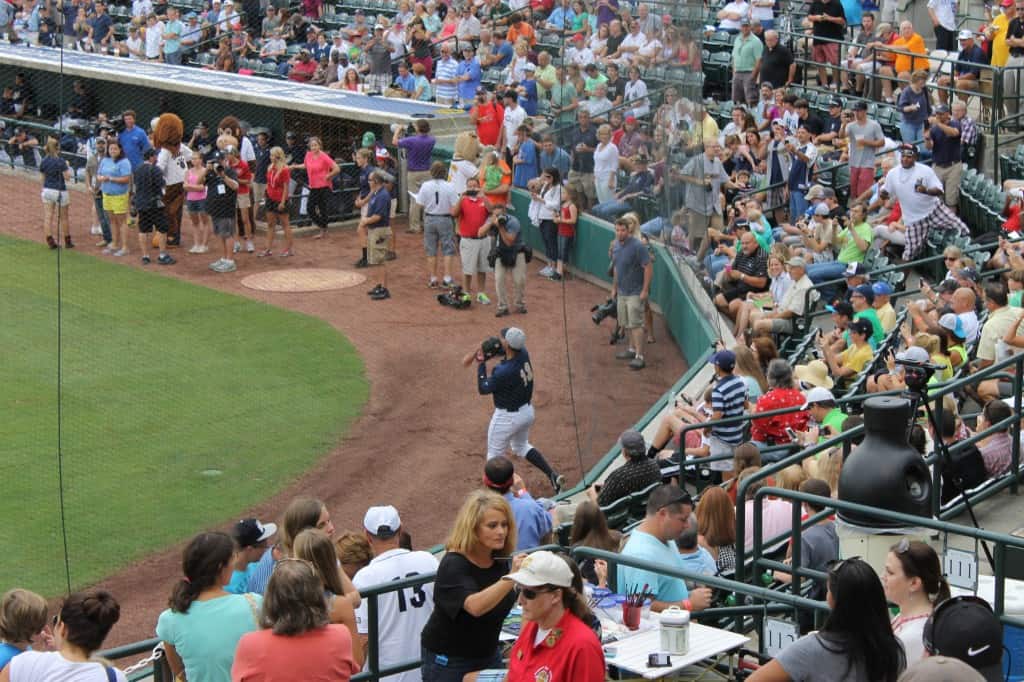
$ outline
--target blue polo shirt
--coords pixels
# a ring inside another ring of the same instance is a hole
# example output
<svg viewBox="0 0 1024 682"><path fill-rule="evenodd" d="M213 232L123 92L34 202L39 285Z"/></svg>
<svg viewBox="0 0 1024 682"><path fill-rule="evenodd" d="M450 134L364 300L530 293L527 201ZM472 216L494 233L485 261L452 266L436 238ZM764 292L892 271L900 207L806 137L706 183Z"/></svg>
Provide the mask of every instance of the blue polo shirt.
<svg viewBox="0 0 1024 682"><path fill-rule="evenodd" d="M523 550L539 546L543 538L551 531L552 525L551 517L543 508L525 489L518 497L510 492L504 495L512 510L516 525L517 537L517 543L516 550Z"/></svg>
<svg viewBox="0 0 1024 682"><path fill-rule="evenodd" d="M458 95L461 100L472 100L475 96L476 90L480 85L482 74L480 64L475 56L471 59L461 61L457 68L456 75L460 78L464 75L469 75L469 80L465 81L459 81L457 85Z"/></svg>
<svg viewBox="0 0 1024 682"><path fill-rule="evenodd" d="M118 139L121 145L124 155L129 161L133 170L143 162L143 153L152 146L147 135L138 125L129 130L127 129L119 134Z"/></svg>
<svg viewBox="0 0 1024 682"><path fill-rule="evenodd" d="M503 68L510 63L514 55L514 48L507 40L502 42L502 44L493 50L493 54L498 55L499 59L490 65L495 68Z"/></svg>
<svg viewBox="0 0 1024 682"><path fill-rule="evenodd" d="M367 217L373 215L380 216L380 220L370 226L370 229L377 229L389 226L391 203L391 197L386 188L382 187L376 194L372 196L368 205Z"/></svg>
<svg viewBox="0 0 1024 682"><path fill-rule="evenodd" d="M677 602L688 598L688 591L683 580L619 564L618 573L617 592L621 594L626 592L631 586L637 588L647 585L655 600L667 602ZM621 552L623 556L661 564L668 568L681 570L686 568L674 541L662 542L649 534L634 528L626 545Z"/></svg>

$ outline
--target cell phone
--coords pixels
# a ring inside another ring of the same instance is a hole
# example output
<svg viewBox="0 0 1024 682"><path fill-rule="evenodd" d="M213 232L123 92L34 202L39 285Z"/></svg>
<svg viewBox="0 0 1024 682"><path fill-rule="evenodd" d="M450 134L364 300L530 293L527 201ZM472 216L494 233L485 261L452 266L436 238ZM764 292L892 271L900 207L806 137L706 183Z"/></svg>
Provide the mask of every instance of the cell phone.
<svg viewBox="0 0 1024 682"><path fill-rule="evenodd" d="M786 426L785 431L791 442L798 442L799 440L798 434L791 428Z"/></svg>
<svg viewBox="0 0 1024 682"><path fill-rule="evenodd" d="M654 653L650 653L648 657L648 667L671 667L671 659L669 655L665 653L656 652Z"/></svg>

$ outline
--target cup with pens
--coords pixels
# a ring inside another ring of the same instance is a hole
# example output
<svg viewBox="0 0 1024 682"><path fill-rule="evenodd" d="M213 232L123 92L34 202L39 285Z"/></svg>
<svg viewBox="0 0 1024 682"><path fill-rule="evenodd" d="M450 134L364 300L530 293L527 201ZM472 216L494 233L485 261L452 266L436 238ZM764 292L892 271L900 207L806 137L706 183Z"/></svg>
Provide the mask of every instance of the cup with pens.
<svg viewBox="0 0 1024 682"><path fill-rule="evenodd" d="M625 599L622 603L622 623L630 630L638 630L640 625L641 617L646 604L650 603L649 601L653 594L649 592L649 585L645 584L642 589L635 586L628 588L625 595Z"/></svg>

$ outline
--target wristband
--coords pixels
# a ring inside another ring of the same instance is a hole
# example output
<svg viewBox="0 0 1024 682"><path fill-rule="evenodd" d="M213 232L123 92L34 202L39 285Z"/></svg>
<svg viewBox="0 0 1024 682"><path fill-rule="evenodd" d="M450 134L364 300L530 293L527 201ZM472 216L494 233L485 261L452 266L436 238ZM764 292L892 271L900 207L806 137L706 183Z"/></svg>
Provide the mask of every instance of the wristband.
<svg viewBox="0 0 1024 682"><path fill-rule="evenodd" d="M683 608L688 611L692 611L692 604L690 600L689 599L685 599L684 601L683 599Z"/></svg>

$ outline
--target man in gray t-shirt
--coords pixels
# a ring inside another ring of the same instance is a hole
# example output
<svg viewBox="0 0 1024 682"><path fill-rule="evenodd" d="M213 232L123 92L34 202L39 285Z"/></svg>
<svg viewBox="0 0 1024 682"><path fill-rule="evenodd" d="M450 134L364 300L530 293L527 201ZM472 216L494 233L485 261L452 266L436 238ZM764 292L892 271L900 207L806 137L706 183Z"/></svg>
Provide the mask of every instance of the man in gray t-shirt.
<svg viewBox="0 0 1024 682"><path fill-rule="evenodd" d="M384 26L377 23L374 27L373 36L365 48L365 54L369 66L369 70L366 81L369 91L385 93L391 82L391 48L384 36Z"/></svg>
<svg viewBox="0 0 1024 682"><path fill-rule="evenodd" d="M879 149L885 145L885 139L881 127L876 121L867 119L867 102L861 100L854 105L854 120L845 124L845 135L849 142L850 156L849 160L851 189L850 196L852 201L870 188L874 181L875 157Z"/></svg>
<svg viewBox="0 0 1024 682"><path fill-rule="evenodd" d="M698 261L702 261L707 248L707 232L709 227L721 230L723 226L721 199L722 186L733 187L719 157L721 148L716 140L707 140L704 144L704 153L695 157L684 166L680 179L685 183L685 204L688 211L688 236L692 248L697 254Z"/></svg>
<svg viewBox="0 0 1024 682"><path fill-rule="evenodd" d="M629 335L629 348L616 354L616 359L631 359L630 368L637 370L642 369L645 365L643 353L644 331L644 310L648 299L653 270L651 258L646 245L642 241L631 234L631 225L620 218L615 224L616 238L612 248L613 279L612 286L612 295L617 299L617 313L618 323Z"/></svg>

